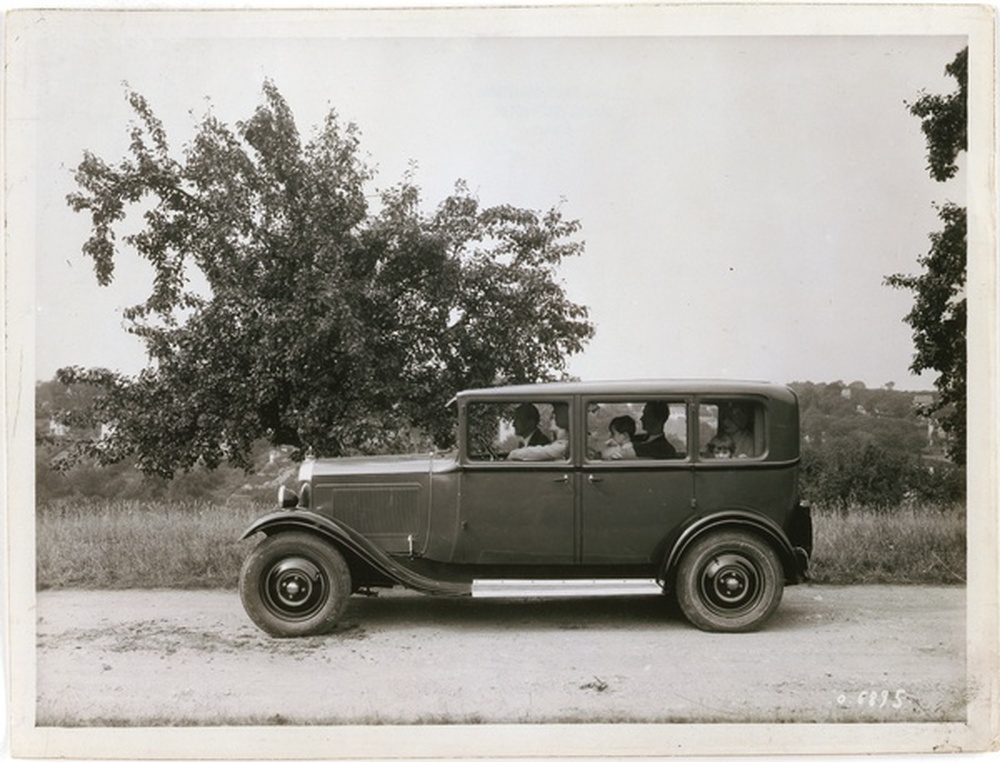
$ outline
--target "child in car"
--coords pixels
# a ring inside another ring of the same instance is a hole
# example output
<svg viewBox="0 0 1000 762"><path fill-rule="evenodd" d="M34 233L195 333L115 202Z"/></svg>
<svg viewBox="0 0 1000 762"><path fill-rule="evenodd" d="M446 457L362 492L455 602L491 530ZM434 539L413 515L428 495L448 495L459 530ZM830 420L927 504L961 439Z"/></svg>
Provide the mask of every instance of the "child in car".
<svg viewBox="0 0 1000 762"><path fill-rule="evenodd" d="M609 424L610 437L602 454L602 458L606 460L633 459L637 457L632 439L636 431L636 423L630 416L624 415L613 418Z"/></svg>
<svg viewBox="0 0 1000 762"><path fill-rule="evenodd" d="M733 439L726 434L719 434L709 441L706 449L710 457L717 459L732 459L735 449Z"/></svg>

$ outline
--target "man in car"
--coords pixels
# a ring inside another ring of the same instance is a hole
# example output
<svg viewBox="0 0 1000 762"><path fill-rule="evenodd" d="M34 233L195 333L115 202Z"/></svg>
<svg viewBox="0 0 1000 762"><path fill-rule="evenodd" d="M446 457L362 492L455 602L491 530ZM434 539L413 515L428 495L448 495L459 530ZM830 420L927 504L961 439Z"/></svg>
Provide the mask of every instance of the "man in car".
<svg viewBox="0 0 1000 762"><path fill-rule="evenodd" d="M539 429L540 413L533 403L523 403L514 410L513 417L513 424L515 432L519 439L520 446L538 446L550 444L551 439Z"/></svg>
<svg viewBox="0 0 1000 762"><path fill-rule="evenodd" d="M640 421L645 433L637 435L634 440L634 448L638 458L663 459L670 459L678 457L675 449L666 438L664 432L664 427L669 417L669 405L665 400L648 401L644 406Z"/></svg>
<svg viewBox="0 0 1000 762"><path fill-rule="evenodd" d="M569 407L567 403L554 403L553 408L553 427L556 439L547 444L521 447L511 451L508 455L508 460L531 461L560 460L566 459L568 452Z"/></svg>

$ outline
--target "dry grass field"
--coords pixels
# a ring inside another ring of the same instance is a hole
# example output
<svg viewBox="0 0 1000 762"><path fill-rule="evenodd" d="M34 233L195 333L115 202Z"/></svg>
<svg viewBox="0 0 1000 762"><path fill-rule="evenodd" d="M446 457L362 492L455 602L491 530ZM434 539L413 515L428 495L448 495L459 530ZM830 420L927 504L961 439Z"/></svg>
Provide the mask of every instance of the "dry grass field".
<svg viewBox="0 0 1000 762"><path fill-rule="evenodd" d="M857 507L845 513L814 509L814 548L811 566L812 581L816 583L847 584L893 583L932 584L964 584L966 577L966 512L962 505L921 505L901 507L893 511L878 511Z"/></svg>
<svg viewBox="0 0 1000 762"><path fill-rule="evenodd" d="M253 539L240 542L238 538L253 519L271 508L267 505L242 504L226 506L200 502L114 501L79 502L63 500L40 505L37 512L37 584L38 589L81 588L236 588L241 562ZM859 507L843 512L814 508L814 550L811 576L816 584L960 584L965 582L966 554L966 513L961 506L922 505L878 512Z"/></svg>

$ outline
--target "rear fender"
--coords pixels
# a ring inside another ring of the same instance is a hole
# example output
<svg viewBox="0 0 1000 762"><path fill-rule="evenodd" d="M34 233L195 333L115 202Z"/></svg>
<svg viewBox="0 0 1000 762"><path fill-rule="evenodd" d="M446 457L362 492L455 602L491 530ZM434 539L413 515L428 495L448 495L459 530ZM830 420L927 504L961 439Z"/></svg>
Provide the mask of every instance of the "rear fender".
<svg viewBox="0 0 1000 762"><path fill-rule="evenodd" d="M311 532L323 538L343 552L380 574L403 586L424 593L443 595L471 595L471 585L437 580L418 574L400 563L362 535L340 521L311 512L291 510L274 512L258 519L244 532L240 539L246 539L259 532L269 536L280 532L294 530Z"/></svg>
<svg viewBox="0 0 1000 762"><path fill-rule="evenodd" d="M734 509L715 513L695 519L682 528L673 543L668 543L669 551L666 555L660 573L660 580L666 591L672 590L675 581L677 566L686 549L695 541L709 532L721 529L734 529L752 532L768 542L778 555L783 567L787 584L796 584L804 580L804 571L802 567L801 554L797 554L782 528L766 516L748 511Z"/></svg>

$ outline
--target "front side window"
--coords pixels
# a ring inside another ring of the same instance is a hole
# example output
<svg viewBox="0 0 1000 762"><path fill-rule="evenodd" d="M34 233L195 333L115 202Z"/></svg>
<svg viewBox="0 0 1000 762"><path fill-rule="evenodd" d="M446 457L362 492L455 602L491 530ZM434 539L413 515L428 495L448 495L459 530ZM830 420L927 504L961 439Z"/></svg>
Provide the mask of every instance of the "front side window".
<svg viewBox="0 0 1000 762"><path fill-rule="evenodd" d="M470 404L467 413L467 446L468 458L473 461L499 461L524 462L565 461L569 459L569 404L565 402L526 402L487 402Z"/></svg>
<svg viewBox="0 0 1000 762"><path fill-rule="evenodd" d="M687 457L687 425L686 406L683 401L654 400L594 402L588 404L587 432L588 436L587 452L590 460L614 461L623 460L662 460L683 459Z"/></svg>
<svg viewBox="0 0 1000 762"><path fill-rule="evenodd" d="M701 458L717 460L756 458L762 457L765 453L764 430L764 407L760 402L744 400L724 400L720 401L703 401L699 406L699 449Z"/></svg>

